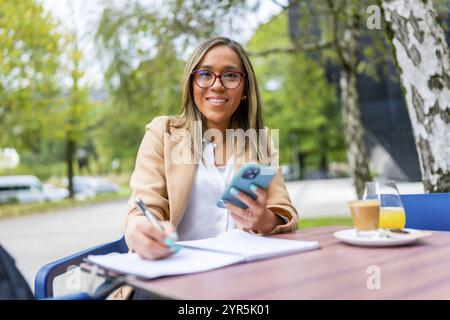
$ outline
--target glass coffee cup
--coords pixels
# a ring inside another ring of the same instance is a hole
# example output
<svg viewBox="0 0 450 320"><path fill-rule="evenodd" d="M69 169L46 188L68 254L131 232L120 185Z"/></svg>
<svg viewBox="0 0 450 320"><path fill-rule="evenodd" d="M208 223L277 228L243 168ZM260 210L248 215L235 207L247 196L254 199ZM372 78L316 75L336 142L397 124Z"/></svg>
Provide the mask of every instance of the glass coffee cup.
<svg viewBox="0 0 450 320"><path fill-rule="evenodd" d="M360 200L350 201L349 204L350 210L352 215L353 225L356 231L357 236L367 237L374 236L378 235L379 231L380 204L379 200L374 199L372 200Z"/></svg>

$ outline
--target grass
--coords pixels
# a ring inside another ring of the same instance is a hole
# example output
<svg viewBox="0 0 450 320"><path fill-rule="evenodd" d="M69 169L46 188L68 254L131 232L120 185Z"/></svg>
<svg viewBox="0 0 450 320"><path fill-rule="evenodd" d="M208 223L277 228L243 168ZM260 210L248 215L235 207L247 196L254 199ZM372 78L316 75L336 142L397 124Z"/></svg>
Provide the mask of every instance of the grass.
<svg viewBox="0 0 450 320"><path fill-rule="evenodd" d="M300 230L310 228L324 226L337 225L348 226L352 226L352 219L350 216L346 217L346 216L342 217L338 216L340 217L331 217L309 218L299 218L299 228Z"/></svg>
<svg viewBox="0 0 450 320"><path fill-rule="evenodd" d="M84 201L78 201L71 199L66 199L61 201L55 202L32 203L30 204L16 204L0 205L0 219L22 216L28 215L36 213L51 212L66 208L71 208L75 207L88 205L101 202L110 201L121 199L125 199L129 197L130 193L130 189L127 187L121 188L119 192L115 193L105 194L96 196L88 199Z"/></svg>

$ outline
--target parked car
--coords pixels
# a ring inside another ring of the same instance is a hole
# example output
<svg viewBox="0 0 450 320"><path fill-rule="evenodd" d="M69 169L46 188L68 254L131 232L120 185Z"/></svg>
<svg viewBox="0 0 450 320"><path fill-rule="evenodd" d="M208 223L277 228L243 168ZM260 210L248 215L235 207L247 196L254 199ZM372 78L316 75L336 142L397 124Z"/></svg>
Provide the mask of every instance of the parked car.
<svg viewBox="0 0 450 320"><path fill-rule="evenodd" d="M104 178L92 176L74 176L73 179L75 198L79 200L84 200L91 197L101 194L113 192L118 192L120 188L118 185ZM65 186L68 186L68 182L66 178Z"/></svg>
<svg viewBox="0 0 450 320"><path fill-rule="evenodd" d="M281 170L285 181L290 181L294 180L294 173L291 165L281 165Z"/></svg>
<svg viewBox="0 0 450 320"><path fill-rule="evenodd" d="M96 185L95 189L97 194L108 193L114 193L119 191L120 189L120 187L116 184L110 181L105 178L98 177L94 177L96 184Z"/></svg>
<svg viewBox="0 0 450 320"><path fill-rule="evenodd" d="M43 190L45 198L46 201L50 201L53 202L62 200L69 197L69 192L67 188L59 188L51 184L44 184L43 186Z"/></svg>
<svg viewBox="0 0 450 320"><path fill-rule="evenodd" d="M46 199L43 190L41 181L35 176L29 175L24 175L20 176L0 176L0 203L23 203L44 202Z"/></svg>

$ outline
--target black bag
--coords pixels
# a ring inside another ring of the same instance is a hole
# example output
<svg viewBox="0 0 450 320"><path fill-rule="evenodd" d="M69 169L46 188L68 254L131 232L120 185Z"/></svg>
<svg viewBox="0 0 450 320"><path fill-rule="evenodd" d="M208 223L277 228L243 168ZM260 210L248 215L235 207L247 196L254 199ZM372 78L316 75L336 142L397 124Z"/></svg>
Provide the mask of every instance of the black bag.
<svg viewBox="0 0 450 320"><path fill-rule="evenodd" d="M20 272L15 265L15 261L0 244L0 300L17 300L34 299L33 294L28 284Z"/></svg>

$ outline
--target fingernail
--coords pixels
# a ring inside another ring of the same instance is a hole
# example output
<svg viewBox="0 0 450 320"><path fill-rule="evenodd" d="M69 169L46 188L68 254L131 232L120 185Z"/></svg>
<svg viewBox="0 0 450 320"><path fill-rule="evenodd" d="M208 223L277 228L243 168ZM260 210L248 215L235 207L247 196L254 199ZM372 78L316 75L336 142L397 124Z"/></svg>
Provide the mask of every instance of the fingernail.
<svg viewBox="0 0 450 320"><path fill-rule="evenodd" d="M257 186L255 184L251 184L250 187L251 191L256 191L257 190Z"/></svg>
<svg viewBox="0 0 450 320"><path fill-rule="evenodd" d="M238 191L236 188L232 187L230 190L230 192L231 194L236 196L239 192Z"/></svg>
<svg viewBox="0 0 450 320"><path fill-rule="evenodd" d="M176 231L172 232L169 236L170 237L175 241L178 241L179 240L178 235Z"/></svg>
<svg viewBox="0 0 450 320"><path fill-rule="evenodd" d="M175 245L175 244L172 238L171 238L167 236L164 240L164 242L167 246L171 247Z"/></svg>

